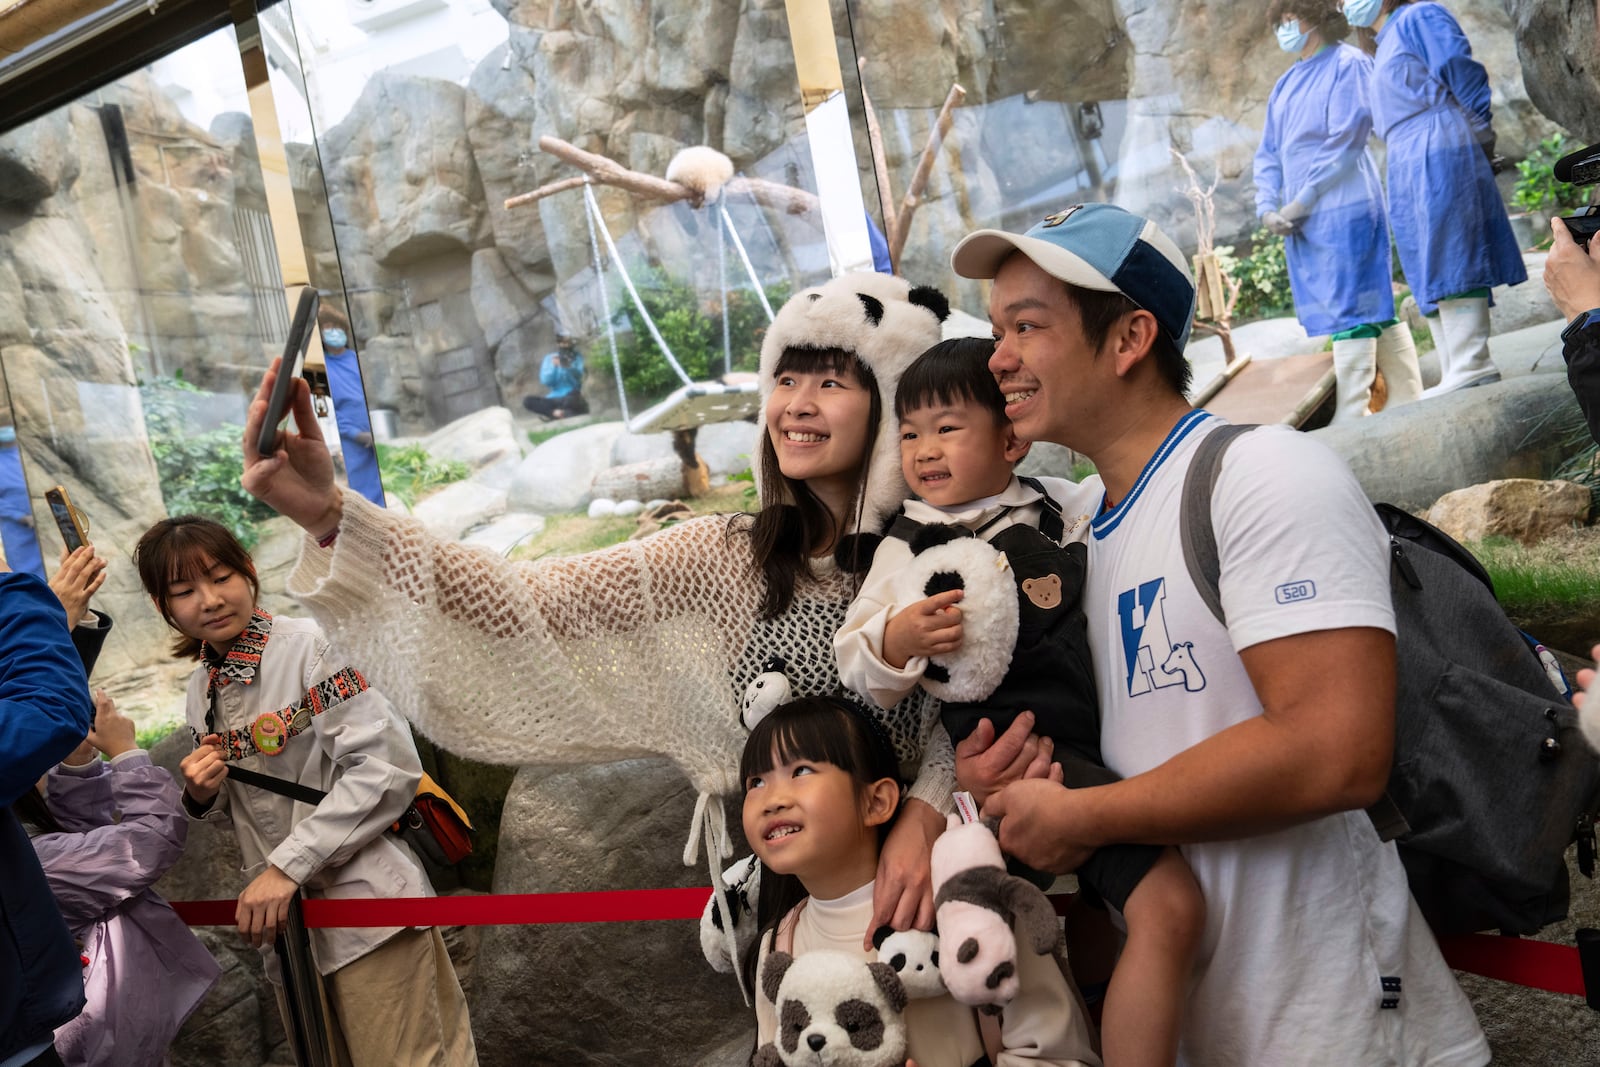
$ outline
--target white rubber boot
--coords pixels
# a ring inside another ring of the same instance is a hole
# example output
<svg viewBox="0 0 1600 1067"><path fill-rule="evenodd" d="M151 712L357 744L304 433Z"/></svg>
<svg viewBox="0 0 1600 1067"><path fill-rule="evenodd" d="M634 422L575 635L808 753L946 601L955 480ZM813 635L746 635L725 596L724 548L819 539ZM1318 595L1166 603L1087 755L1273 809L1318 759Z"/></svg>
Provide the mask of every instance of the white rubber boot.
<svg viewBox="0 0 1600 1067"><path fill-rule="evenodd" d="M1388 395L1384 410L1414 401L1422 395L1422 382L1415 345L1409 327L1401 321L1385 328L1377 341L1376 363L1378 371L1383 374L1387 387Z"/></svg>
<svg viewBox="0 0 1600 1067"><path fill-rule="evenodd" d="M1489 310L1487 297L1441 300L1439 308L1440 327L1447 349L1440 352L1441 379L1438 385L1423 392L1424 398L1440 395L1463 388L1498 381L1501 377L1500 371L1491 360L1488 349L1489 325Z"/></svg>
<svg viewBox="0 0 1600 1067"><path fill-rule="evenodd" d="M1333 360L1336 373L1336 403L1333 422L1344 422L1363 417L1368 414L1377 363L1378 338L1366 337L1333 341Z"/></svg>

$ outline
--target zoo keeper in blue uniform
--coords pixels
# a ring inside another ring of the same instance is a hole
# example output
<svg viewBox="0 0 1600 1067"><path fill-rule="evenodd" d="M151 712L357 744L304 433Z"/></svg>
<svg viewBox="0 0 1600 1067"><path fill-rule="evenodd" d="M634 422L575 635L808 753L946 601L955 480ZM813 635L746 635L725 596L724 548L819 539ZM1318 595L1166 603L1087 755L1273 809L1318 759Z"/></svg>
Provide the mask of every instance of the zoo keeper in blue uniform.
<svg viewBox="0 0 1600 1067"><path fill-rule="evenodd" d="M348 480L350 487L378 506L385 506L385 500L358 357L349 344L349 322L338 310L324 305L318 312L328 382Z"/></svg>
<svg viewBox="0 0 1600 1067"><path fill-rule="evenodd" d="M1337 386L1335 420L1355 418L1368 414L1376 371L1385 377L1388 406L1416 400L1423 389L1410 330L1395 319L1388 228L1379 173L1366 145L1373 129L1368 95L1374 62L1360 50L1340 42L1351 32L1337 0L1274 0L1267 13L1281 49L1299 57L1277 82L1269 98L1263 138L1254 158L1257 214L1268 229L1283 237L1297 319L1309 335L1332 334Z"/></svg>
<svg viewBox="0 0 1600 1067"><path fill-rule="evenodd" d="M1490 122L1490 92L1484 67L1472 58L1470 43L1449 10L1437 3L1405 0L1346 0L1344 11L1351 25L1378 30L1372 97L1375 131L1387 144L1387 180L1390 219L1404 274L1429 324L1439 356L1442 380L1424 394L1424 398L1501 378L1488 350L1490 288L1525 281L1527 274L1490 166L1495 138Z"/></svg>

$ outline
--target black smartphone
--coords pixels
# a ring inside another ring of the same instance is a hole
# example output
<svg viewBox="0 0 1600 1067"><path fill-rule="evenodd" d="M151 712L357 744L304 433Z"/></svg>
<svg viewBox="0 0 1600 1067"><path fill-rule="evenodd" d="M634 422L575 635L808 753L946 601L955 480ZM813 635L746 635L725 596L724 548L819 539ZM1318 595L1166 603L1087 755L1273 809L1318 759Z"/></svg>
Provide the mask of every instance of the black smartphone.
<svg viewBox="0 0 1600 1067"><path fill-rule="evenodd" d="M316 321L319 299L316 289L304 285L300 290L295 313L285 345L279 371L258 440L258 452L264 456L270 456L277 450L280 427L287 414L290 391L293 381L299 376L301 361L309 344Z"/></svg>
<svg viewBox="0 0 1600 1067"><path fill-rule="evenodd" d="M80 514L72 504L64 487L59 484L45 492L46 500L68 551L71 552L87 543L87 524L83 522Z"/></svg>

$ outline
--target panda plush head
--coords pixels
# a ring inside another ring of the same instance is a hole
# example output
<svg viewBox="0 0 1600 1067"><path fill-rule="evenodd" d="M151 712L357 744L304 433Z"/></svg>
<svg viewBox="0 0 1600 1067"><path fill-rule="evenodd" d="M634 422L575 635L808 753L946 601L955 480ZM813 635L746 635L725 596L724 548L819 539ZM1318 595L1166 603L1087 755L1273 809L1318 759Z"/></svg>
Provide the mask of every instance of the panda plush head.
<svg viewBox="0 0 1600 1067"><path fill-rule="evenodd" d="M885 924L873 933L873 942L880 962L887 964L896 972L910 999L919 999L941 995L946 991L938 966L938 936L935 932L918 930L897 931Z"/></svg>
<svg viewBox="0 0 1600 1067"><path fill-rule="evenodd" d="M782 951L771 952L762 968L762 990L774 1006L779 1025L774 1040L758 1049L752 1063L756 1067L903 1067L906 1057L906 1031L902 1016L907 1000L906 991L891 967L880 962L866 962L845 953L821 950L794 957Z"/></svg>
<svg viewBox="0 0 1600 1067"><path fill-rule="evenodd" d="M876 435L870 446L867 482L856 515L850 516L841 550L850 545L857 534L868 538L860 552L840 553L863 567L889 519L909 494L900 469L898 426L893 415L893 399L901 374L919 355L941 340L943 322L949 313L949 302L935 288L911 286L905 279L874 272L855 272L796 293L779 311L763 338L759 374L763 410L774 389L776 374L786 350L840 350L852 353L875 378L881 413ZM762 461L755 464L758 491L764 506L795 503L782 478L770 478L767 469L772 453L771 443L762 438Z"/></svg>

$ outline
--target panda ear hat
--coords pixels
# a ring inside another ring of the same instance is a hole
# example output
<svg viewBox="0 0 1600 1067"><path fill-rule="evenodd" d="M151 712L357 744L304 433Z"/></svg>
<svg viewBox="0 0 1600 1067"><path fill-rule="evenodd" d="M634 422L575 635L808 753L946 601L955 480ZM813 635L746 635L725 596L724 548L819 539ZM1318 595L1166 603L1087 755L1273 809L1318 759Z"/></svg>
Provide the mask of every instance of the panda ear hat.
<svg viewBox="0 0 1600 1067"><path fill-rule="evenodd" d="M949 313L949 303L937 289L913 285L901 278L874 272L854 272L797 293L780 309L763 340L759 372L763 411L774 387L776 370L782 353L789 348L840 349L854 354L875 376L882 413L876 438L870 446L868 480L864 493L844 532L846 536L880 534L910 492L901 475L898 426L894 416L894 397L901 375L917 357L942 339L942 324ZM791 503L783 483L767 485L756 463L757 489L764 505Z"/></svg>

